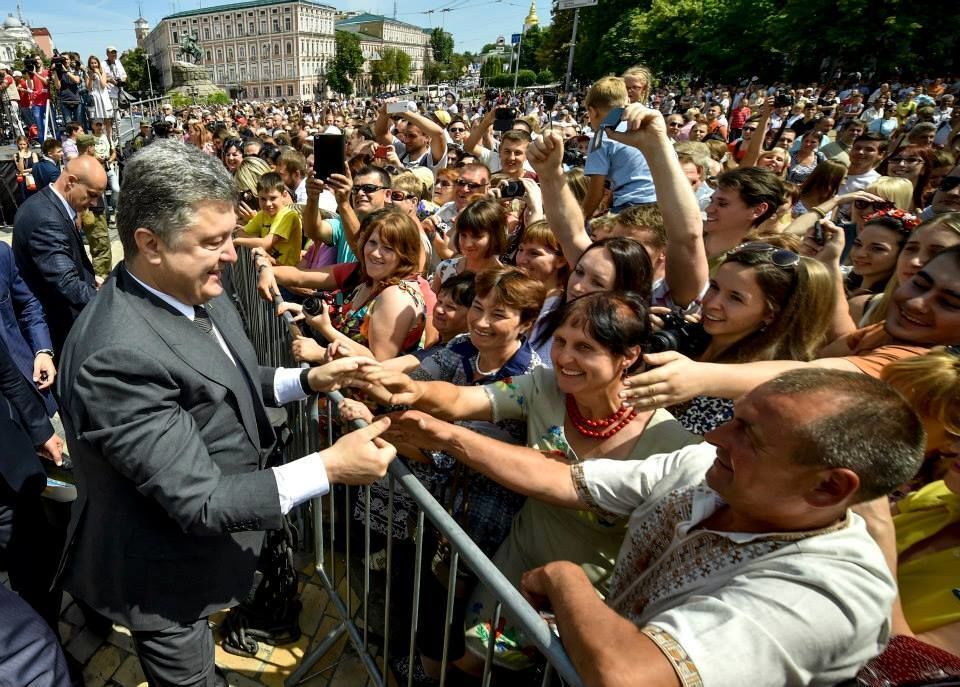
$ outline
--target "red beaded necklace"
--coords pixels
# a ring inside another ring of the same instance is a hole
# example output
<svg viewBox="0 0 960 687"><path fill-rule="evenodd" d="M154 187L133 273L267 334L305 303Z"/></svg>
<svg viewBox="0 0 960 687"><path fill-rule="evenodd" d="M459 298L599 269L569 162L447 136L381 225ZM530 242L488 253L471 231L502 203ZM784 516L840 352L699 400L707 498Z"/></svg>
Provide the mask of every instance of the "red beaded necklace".
<svg viewBox="0 0 960 687"><path fill-rule="evenodd" d="M572 395L566 394L566 409L571 422L577 431L583 436L594 439L605 439L614 435L631 422L638 414L635 408L628 406L622 406L610 416L596 420L585 418L580 411Z"/></svg>

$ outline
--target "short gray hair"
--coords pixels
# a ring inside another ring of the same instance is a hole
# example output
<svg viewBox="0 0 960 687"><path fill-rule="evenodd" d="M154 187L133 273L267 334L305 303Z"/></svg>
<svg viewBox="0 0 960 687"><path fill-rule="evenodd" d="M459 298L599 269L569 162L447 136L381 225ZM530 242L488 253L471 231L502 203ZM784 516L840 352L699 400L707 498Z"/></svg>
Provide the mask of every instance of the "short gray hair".
<svg viewBox="0 0 960 687"><path fill-rule="evenodd" d="M829 411L793 428L792 433L798 438L798 446L792 457L797 464L830 468L847 468L857 474L860 480L859 492L853 497L857 502L870 500L889 493L915 476L923 460L926 436L921 422L902 396L889 385L866 374L819 368L805 368L787 372L761 386L764 391L775 395L824 394L828 396Z"/></svg>
<svg viewBox="0 0 960 687"><path fill-rule="evenodd" d="M195 147L179 141L167 139L153 142L133 155L125 167L117 217L118 231L126 257L136 255L138 251L134 237L137 228L148 228L166 245L173 245L181 233L193 224L199 206L210 203L235 204L236 193L233 179L220 161Z"/></svg>

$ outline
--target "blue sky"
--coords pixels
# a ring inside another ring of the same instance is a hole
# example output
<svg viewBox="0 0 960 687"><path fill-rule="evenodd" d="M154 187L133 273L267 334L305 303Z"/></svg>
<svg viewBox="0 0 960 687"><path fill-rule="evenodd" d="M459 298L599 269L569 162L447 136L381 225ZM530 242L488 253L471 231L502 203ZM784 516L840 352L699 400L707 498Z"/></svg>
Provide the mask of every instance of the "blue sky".
<svg viewBox="0 0 960 687"><path fill-rule="evenodd" d="M115 45L122 51L135 46L133 23L139 13L137 0L82 0L75 2L60 0L27 0L22 3L24 17L35 27L46 26L50 31L59 50L76 50L85 58L92 53L102 56L107 45ZM396 0L397 19L425 27L442 27L453 34L457 51L477 51L486 43L493 42L502 34L509 44L510 33L520 31L529 7L529 0ZM231 3L212 0L143 0L143 16L154 26L165 16L174 12ZM333 0L328 3L342 10L367 11L392 17L394 0ZM547 0L537 0L537 10L542 24L549 24L551 3ZM4 14L15 11L15 3L8 0Z"/></svg>

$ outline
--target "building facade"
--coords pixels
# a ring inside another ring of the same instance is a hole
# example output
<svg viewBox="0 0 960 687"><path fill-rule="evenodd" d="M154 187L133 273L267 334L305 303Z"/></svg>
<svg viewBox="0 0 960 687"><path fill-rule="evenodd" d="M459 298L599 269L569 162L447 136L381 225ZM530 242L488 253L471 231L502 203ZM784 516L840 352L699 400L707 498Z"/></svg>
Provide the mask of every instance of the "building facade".
<svg viewBox="0 0 960 687"><path fill-rule="evenodd" d="M214 6L172 14L163 18L142 42L153 64L161 71L164 91L172 87L172 63L180 59L181 45L190 36L200 51L200 64L207 68L211 81L235 97L253 100L274 99L313 100L325 91L325 73L334 56L335 48L334 30L336 11L333 7L310 0L255 0L235 4Z"/></svg>
<svg viewBox="0 0 960 687"><path fill-rule="evenodd" d="M419 85L423 83L424 64L433 58L430 40L430 29L426 29L380 15L363 13L351 15L344 14L336 21L336 31L348 31L357 35L360 40L360 47L365 59L363 70L363 76L359 77L355 85L360 92L369 92L373 90L370 80L370 72L371 62L376 61L386 48L398 48L411 57L410 74L410 84Z"/></svg>
<svg viewBox="0 0 960 687"><path fill-rule="evenodd" d="M9 14L0 27L0 63L12 64L15 60L18 46L32 51L39 48L33 36L31 28L12 14Z"/></svg>

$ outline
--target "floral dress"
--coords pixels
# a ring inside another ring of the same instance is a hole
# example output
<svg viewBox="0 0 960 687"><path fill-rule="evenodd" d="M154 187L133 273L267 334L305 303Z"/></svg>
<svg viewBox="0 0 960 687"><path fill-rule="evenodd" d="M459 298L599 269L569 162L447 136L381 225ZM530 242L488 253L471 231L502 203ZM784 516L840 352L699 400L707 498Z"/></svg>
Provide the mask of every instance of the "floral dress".
<svg viewBox="0 0 960 687"><path fill-rule="evenodd" d="M350 295L341 302L334 304L331 314L331 322L338 331L354 341L368 347L369 320L375 310L381 290L376 292L360 306L354 307L360 291L363 287L362 284L352 291ZM398 355L409 353L421 347L426 325L426 303L418 281L414 279L401 281L396 285L412 299L418 314L414 324L405 336Z"/></svg>

